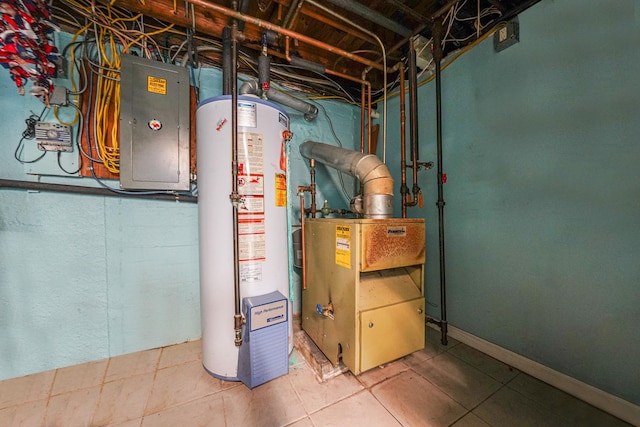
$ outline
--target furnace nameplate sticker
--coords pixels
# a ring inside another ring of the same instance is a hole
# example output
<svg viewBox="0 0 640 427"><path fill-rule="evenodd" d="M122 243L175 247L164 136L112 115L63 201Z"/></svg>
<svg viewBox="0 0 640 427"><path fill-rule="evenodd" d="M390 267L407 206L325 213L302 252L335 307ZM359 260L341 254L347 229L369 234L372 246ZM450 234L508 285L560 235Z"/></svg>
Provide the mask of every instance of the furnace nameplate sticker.
<svg viewBox="0 0 640 427"><path fill-rule="evenodd" d="M346 225L336 225L336 243L335 260L336 264L345 267L349 269L351 268L351 253L350 249L351 237L350 226Z"/></svg>
<svg viewBox="0 0 640 427"><path fill-rule="evenodd" d="M387 229L387 237L406 237L407 232L406 230L406 226L388 226Z"/></svg>

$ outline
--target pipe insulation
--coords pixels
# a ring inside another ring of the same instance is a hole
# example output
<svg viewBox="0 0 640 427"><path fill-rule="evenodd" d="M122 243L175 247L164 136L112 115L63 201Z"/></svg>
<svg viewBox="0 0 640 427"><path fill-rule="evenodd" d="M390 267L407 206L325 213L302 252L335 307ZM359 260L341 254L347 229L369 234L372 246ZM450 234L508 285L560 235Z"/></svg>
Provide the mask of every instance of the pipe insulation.
<svg viewBox="0 0 640 427"><path fill-rule="evenodd" d="M292 56L290 61L292 65L300 67L304 69L310 70L322 75L324 75L326 71L326 67L322 64L310 61L296 56Z"/></svg>
<svg viewBox="0 0 640 427"><path fill-rule="evenodd" d="M388 218L393 216L393 179L387 166L376 156L342 148L318 142L306 141L300 145L299 150L302 156L308 159L313 159L326 165L356 177L361 183L363 187L362 202L362 212L365 218Z"/></svg>
<svg viewBox="0 0 640 427"><path fill-rule="evenodd" d="M304 113L304 119L309 122L314 121L318 114L318 108L314 105L294 97L275 88L271 87L265 92L267 99L289 107L301 112ZM261 91L260 84L254 80L248 80L242 84L239 90L241 95L260 95Z"/></svg>

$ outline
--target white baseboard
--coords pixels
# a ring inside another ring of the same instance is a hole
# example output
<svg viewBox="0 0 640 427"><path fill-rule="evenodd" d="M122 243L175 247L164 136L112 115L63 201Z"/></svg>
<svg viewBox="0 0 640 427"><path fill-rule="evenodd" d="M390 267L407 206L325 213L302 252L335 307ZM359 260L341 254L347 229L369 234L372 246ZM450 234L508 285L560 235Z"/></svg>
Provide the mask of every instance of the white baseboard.
<svg viewBox="0 0 640 427"><path fill-rule="evenodd" d="M597 388L527 358L469 333L449 324L448 329L448 335L457 340L500 361L551 385L635 426L640 426L640 407ZM438 329L434 324L428 324L433 328Z"/></svg>

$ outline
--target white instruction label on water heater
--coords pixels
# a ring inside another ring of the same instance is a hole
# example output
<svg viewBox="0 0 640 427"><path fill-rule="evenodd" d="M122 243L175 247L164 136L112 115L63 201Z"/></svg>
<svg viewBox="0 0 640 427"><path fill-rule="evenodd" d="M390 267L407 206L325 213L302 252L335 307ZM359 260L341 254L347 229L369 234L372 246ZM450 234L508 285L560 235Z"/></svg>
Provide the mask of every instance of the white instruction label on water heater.
<svg viewBox="0 0 640 427"><path fill-rule="evenodd" d="M254 234L238 235L239 259L241 261L247 261L264 260L266 253L266 241L265 234L260 234L256 233Z"/></svg>
<svg viewBox="0 0 640 427"><path fill-rule="evenodd" d="M250 263L242 262L239 264L240 282L245 283L262 282L262 263Z"/></svg>
<svg viewBox="0 0 640 427"><path fill-rule="evenodd" d="M251 102L239 101L237 104L237 120L238 126L245 127L250 127L254 128L257 127L257 121L256 104Z"/></svg>
<svg viewBox="0 0 640 427"><path fill-rule="evenodd" d="M238 175L255 176L263 176L264 172L264 155L263 134L244 132L238 134Z"/></svg>

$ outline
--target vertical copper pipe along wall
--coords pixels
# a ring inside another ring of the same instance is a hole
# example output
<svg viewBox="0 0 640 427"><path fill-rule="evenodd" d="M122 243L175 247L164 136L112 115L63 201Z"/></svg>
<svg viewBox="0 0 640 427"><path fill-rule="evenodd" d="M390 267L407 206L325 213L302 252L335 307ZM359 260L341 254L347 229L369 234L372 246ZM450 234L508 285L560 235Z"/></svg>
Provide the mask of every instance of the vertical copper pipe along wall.
<svg viewBox="0 0 640 427"><path fill-rule="evenodd" d="M307 289L306 282L307 284L306 275L307 270L305 262L306 257L305 252L305 216L304 197L304 193L300 192L300 188L297 190L301 193L299 194L300 206L300 212L301 234L301 241L302 275L302 289Z"/></svg>

